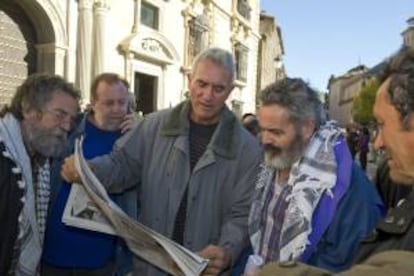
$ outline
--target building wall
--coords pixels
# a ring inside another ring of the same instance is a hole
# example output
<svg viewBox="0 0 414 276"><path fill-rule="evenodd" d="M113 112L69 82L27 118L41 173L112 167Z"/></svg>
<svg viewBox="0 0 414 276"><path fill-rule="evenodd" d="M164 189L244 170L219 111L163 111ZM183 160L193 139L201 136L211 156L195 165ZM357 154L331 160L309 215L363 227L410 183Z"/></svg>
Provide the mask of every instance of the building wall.
<svg viewBox="0 0 414 276"><path fill-rule="evenodd" d="M275 18L266 14L260 14L260 20L259 31L261 35L261 38L259 54L259 61L260 73L258 76L258 91L260 91L270 84L281 78L285 77L283 62L283 56L284 52L283 47L283 42L280 31L278 33L278 26Z"/></svg>
<svg viewBox="0 0 414 276"><path fill-rule="evenodd" d="M237 11L237 0L146 0L144 1L159 8L159 30L154 30L140 24L138 8L143 0L22 0L17 2L32 23L38 35L37 48L37 70L59 74L76 83L81 88L84 105L89 101L89 88L91 81L96 74L106 71L115 72L125 77L131 84L131 90L135 91L144 75L159 80L155 82L156 97L153 110L171 107L184 99L187 94L187 75L191 69L188 54L188 32L189 20L204 13L208 19L208 37L207 46L218 46L234 52L235 43L240 42L248 49L248 61L247 80L237 84L227 104L239 108L238 112L251 112L256 108L254 103L256 86L258 44L260 37L258 30L259 26L259 0L248 1L251 11L249 20L245 20Z"/></svg>
<svg viewBox="0 0 414 276"><path fill-rule="evenodd" d="M353 122L352 115L353 102L353 98L360 92L363 80L364 75L362 72L355 75L345 75L332 80L331 81L329 87L329 108L328 110L329 118L337 121L340 126L345 127L349 124Z"/></svg>
<svg viewBox="0 0 414 276"><path fill-rule="evenodd" d="M407 28L402 32L403 40L403 44L406 46L410 47L414 47L414 17L407 19L407 24L408 24Z"/></svg>

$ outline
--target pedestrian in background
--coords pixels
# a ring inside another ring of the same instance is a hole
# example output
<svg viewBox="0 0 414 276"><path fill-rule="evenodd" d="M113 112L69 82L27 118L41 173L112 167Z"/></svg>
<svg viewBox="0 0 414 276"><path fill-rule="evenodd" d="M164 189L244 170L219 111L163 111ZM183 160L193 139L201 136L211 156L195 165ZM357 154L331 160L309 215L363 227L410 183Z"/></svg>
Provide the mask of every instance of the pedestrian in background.
<svg viewBox="0 0 414 276"><path fill-rule="evenodd" d="M242 122L244 126L253 136L258 137L258 135L260 131L257 118L255 114L251 113L245 113L242 117Z"/></svg>
<svg viewBox="0 0 414 276"><path fill-rule="evenodd" d="M357 148L358 146L359 159L361 167L364 171L366 171L367 163L367 159L369 150L369 146L370 136L369 131L367 127L363 127L359 134Z"/></svg>
<svg viewBox="0 0 414 276"><path fill-rule="evenodd" d="M351 155L352 159L355 159L355 156L358 150L357 148L358 144L358 134L354 127L355 126L348 126L346 129L346 139Z"/></svg>

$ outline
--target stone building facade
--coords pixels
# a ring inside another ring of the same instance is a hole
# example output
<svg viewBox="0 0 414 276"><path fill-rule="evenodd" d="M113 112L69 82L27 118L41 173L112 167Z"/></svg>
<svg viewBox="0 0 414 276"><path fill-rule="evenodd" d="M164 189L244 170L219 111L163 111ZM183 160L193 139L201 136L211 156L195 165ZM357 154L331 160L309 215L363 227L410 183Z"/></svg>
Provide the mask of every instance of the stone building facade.
<svg viewBox="0 0 414 276"><path fill-rule="evenodd" d="M353 123L352 117L353 99L360 91L365 80L374 76L380 71L383 65L383 61L369 69L364 66L358 66L350 70L345 74L341 76L331 78L329 82L329 92L328 101L329 103L328 112L330 119L334 119L343 127ZM402 32L402 36L403 40L402 45L410 47L414 47L414 17L407 20L408 27Z"/></svg>
<svg viewBox="0 0 414 276"><path fill-rule="evenodd" d="M175 105L187 96L188 76L194 56L207 47L214 46L225 48L233 52L237 61L237 78L234 90L228 102L229 106L238 114L254 111L255 103L258 46L260 38L259 29L259 0L17 0L1 0L0 5L0 104L7 103L13 94L17 85L30 74L36 72L46 72L58 74L75 83L81 90L84 105L89 101L89 89L92 78L101 72L116 72L128 80L137 98L138 110L145 114L157 110Z"/></svg>
<svg viewBox="0 0 414 276"><path fill-rule="evenodd" d="M278 80L286 77L285 68L283 62L284 49L281 29L274 17L262 12L260 16L259 32L261 36L261 39L259 43L259 53L258 60L259 72L257 78L257 90L258 92L265 88L269 84Z"/></svg>
<svg viewBox="0 0 414 276"><path fill-rule="evenodd" d="M403 40L403 44L410 47L414 47L414 17L412 17L407 20L408 27L402 32Z"/></svg>
<svg viewBox="0 0 414 276"><path fill-rule="evenodd" d="M352 123L352 115L353 99L359 92L361 90L364 77L364 75L368 70L368 68L362 65L354 68L350 70L345 74L341 76L331 79L329 83L329 103L328 110L329 118L337 121L340 126L345 127L347 124Z"/></svg>

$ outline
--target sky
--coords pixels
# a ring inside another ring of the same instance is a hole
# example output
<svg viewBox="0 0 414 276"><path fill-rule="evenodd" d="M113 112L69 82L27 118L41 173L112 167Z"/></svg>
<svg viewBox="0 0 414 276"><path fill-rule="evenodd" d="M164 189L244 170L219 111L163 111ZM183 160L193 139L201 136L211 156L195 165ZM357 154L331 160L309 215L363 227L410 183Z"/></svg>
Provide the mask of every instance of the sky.
<svg viewBox="0 0 414 276"><path fill-rule="evenodd" d="M327 83L331 75L339 76L345 73L350 69L361 64L371 68L399 49L403 41L401 33L408 27L406 20L414 16L414 0L261 0L261 10L274 17L281 28L285 54L283 58L288 77L300 77L309 82L311 86L321 91L327 91Z"/></svg>

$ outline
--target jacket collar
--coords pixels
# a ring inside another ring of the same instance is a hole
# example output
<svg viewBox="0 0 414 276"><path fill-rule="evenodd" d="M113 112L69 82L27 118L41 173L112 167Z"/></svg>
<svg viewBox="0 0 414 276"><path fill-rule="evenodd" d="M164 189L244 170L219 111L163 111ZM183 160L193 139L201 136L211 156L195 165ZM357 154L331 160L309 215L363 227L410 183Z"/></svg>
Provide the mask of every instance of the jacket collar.
<svg viewBox="0 0 414 276"><path fill-rule="evenodd" d="M224 106L221 112L219 122L211 140L207 148L209 148L219 155L225 158L232 159L236 157L238 148L241 141L241 137L240 139L241 132L238 131L238 121L234 114L229 110L227 106ZM189 128L189 123L190 101L186 100L173 108L171 113L165 124L162 126L161 134L165 136L176 136L188 134Z"/></svg>

